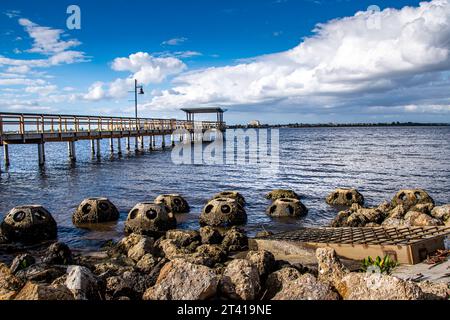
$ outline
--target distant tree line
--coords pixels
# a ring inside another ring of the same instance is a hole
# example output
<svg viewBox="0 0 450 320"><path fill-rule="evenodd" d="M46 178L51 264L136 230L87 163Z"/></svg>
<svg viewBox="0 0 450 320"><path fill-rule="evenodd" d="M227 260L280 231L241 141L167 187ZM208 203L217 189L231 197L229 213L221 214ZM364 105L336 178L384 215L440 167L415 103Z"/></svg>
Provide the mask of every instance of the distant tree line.
<svg viewBox="0 0 450 320"><path fill-rule="evenodd" d="M279 124L275 124L271 125L267 124L262 124L258 126L244 125L239 124L237 125L227 125L227 128L231 129L246 128L305 128L328 127L386 127L419 126L450 126L450 123L428 123L406 122L400 122L383 123L329 123L311 124L301 123Z"/></svg>

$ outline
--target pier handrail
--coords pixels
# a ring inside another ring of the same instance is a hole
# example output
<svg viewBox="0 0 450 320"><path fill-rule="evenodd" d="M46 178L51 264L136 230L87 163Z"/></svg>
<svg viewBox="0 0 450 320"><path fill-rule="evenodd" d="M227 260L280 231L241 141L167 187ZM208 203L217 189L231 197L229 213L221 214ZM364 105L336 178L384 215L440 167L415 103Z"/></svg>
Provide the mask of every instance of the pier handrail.
<svg viewBox="0 0 450 320"><path fill-rule="evenodd" d="M192 121L172 119L154 118L140 118L130 117L108 116L77 115L63 114L46 114L22 113L0 112L0 143L3 136L9 133L23 134L30 133L45 133L88 132L136 131L154 130L163 131L173 131L179 129L185 129L189 130L198 129L204 129L223 128L226 124L213 121Z"/></svg>

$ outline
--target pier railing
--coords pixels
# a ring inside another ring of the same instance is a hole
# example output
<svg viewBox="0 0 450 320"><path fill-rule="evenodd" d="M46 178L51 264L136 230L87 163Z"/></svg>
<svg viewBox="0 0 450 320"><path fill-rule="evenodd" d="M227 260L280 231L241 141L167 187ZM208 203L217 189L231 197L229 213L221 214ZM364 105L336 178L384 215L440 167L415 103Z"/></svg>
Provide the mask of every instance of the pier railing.
<svg viewBox="0 0 450 320"><path fill-rule="evenodd" d="M142 131L153 131L162 133L182 129L190 130L199 129L205 130L214 128L221 129L225 123L210 121L191 121L172 119L144 118L124 117L101 116L68 115L48 114L16 113L0 112L0 144L7 134L16 134L25 135L31 133L64 133L93 132Z"/></svg>

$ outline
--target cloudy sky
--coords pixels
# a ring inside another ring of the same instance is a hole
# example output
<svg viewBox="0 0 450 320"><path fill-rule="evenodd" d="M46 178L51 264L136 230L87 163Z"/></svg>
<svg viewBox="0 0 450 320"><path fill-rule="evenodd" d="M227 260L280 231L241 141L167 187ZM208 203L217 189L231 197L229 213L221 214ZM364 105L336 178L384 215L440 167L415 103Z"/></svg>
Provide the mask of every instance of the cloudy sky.
<svg viewBox="0 0 450 320"><path fill-rule="evenodd" d="M408 0L371 1L361 0L264 0L190 1L160 0L78 1L74 2L43 0L37 1L1 0L0 8L0 111L50 113L132 115L134 111L131 91L135 78L144 86L145 95L139 97L139 115L155 117L183 117L179 107L198 106L221 106L228 109L225 119L230 123L245 123L253 119L271 123L308 122L382 122L399 121L450 122L450 0L438 0L423 2ZM72 30L67 27L67 6L77 4L81 10L81 30Z"/></svg>

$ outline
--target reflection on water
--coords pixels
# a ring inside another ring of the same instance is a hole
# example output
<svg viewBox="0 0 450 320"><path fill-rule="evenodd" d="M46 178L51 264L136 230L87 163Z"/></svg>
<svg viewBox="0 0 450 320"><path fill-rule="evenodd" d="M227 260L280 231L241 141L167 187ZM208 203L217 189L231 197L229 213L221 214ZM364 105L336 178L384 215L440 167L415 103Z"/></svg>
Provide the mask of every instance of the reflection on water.
<svg viewBox="0 0 450 320"><path fill-rule="evenodd" d="M12 207L22 204L38 203L44 205L53 214L59 225L59 238L74 247L83 248L94 248L105 240L120 237L127 213L137 202L151 201L160 193L180 193L186 197L192 209L192 213L177 217L180 228L198 228L198 216L207 199L216 192L228 189L238 190L246 197L248 218L246 227L251 233L262 228L275 231L291 229L300 226L325 225L335 216L337 209L326 205L324 201L325 196L336 187L356 187L365 195L367 205L375 205L390 197L401 188L425 188L438 203L450 203L450 127L392 127L378 128L336 128L280 129L280 165L278 171L261 170L256 165L225 165L213 166L172 164L170 151L155 151L142 154L125 154L121 157L108 155L108 140L102 141L103 158L99 161L91 158L89 141L77 142L77 163L71 163L67 156L67 145L63 143L46 143L46 166L39 171L37 164L37 149L36 145L10 146L11 167L7 173L3 172L0 181L0 216L6 214ZM118 223L104 226L95 230L73 228L71 220L72 212L85 197L107 197L120 209L121 217ZM302 200L309 209L308 217L298 219L271 219L264 214L268 202L264 197L265 193L276 188L293 189L302 196Z"/></svg>

